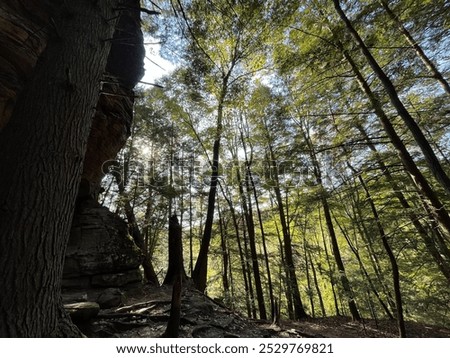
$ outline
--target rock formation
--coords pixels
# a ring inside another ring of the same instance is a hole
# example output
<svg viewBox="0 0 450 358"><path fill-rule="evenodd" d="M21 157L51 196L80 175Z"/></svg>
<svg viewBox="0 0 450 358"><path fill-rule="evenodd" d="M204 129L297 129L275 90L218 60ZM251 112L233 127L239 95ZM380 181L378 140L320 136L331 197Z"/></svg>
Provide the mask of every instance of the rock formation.
<svg viewBox="0 0 450 358"><path fill-rule="evenodd" d="M30 76L37 61L41 53L45 49L50 30L50 20L48 16L48 9L39 2L28 0L4 0L0 6L0 117L0 131L8 122L12 113L17 95L23 87L26 80Z"/></svg>
<svg viewBox="0 0 450 358"><path fill-rule="evenodd" d="M122 287L141 280L141 275L139 267L142 261L141 253L129 236L126 223L120 217L101 206L93 200L86 200L78 205L77 211L74 216L69 244L67 248L63 282L63 288L78 288L82 289L89 288Z"/></svg>
<svg viewBox="0 0 450 358"><path fill-rule="evenodd" d="M140 268L142 256L129 235L126 223L117 215L97 203L97 198L101 188L101 181L105 173L104 164L115 159L118 152L124 145L129 135L133 114L134 93L133 89L143 74L143 59L144 55L143 36L140 27L139 1L129 0L124 3L120 11L121 16L113 39L105 75L101 87L101 92L88 143L82 179L80 185L79 198L73 221L71 236L67 250L63 282L63 286L69 293L75 289L91 291L90 298L99 302L104 300L109 288L118 288L125 290L142 279ZM107 301L109 306L113 302L120 304L120 299Z"/></svg>

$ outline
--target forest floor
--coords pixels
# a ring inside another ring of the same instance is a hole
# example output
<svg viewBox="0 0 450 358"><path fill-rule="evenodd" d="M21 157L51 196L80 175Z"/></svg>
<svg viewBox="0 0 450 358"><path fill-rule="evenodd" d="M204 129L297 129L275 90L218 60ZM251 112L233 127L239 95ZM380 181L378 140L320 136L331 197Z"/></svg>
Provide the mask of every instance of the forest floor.
<svg viewBox="0 0 450 358"><path fill-rule="evenodd" d="M179 333L179 337L199 337L210 338L225 337L310 338L393 338L398 336L395 321L383 320L365 320L361 322L356 322L347 317L311 318L297 322L284 320L277 326L268 321L248 319L242 316L195 290L190 288L183 288L181 304L181 319ZM160 287L162 288L146 287L128 296L124 305L118 308L101 310L97 317L88 323L78 324L87 337L124 337L128 338L147 337L161 337L165 331L167 323L169 319L172 293L172 287ZM450 338L450 329L413 322L406 322L407 337L416 338Z"/></svg>

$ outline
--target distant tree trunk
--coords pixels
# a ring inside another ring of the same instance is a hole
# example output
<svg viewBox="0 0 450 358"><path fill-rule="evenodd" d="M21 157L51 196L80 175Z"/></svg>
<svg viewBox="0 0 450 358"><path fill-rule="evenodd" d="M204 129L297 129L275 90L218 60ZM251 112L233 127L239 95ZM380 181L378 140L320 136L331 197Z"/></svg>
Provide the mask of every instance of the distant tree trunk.
<svg viewBox="0 0 450 358"><path fill-rule="evenodd" d="M289 284L290 279L289 268L287 264L285 259L283 239L278 226L277 222L275 222L275 226L277 234L279 245L279 251L281 260L280 271L279 278L280 276L280 292L284 291L286 299L286 304L287 308L288 316L290 320L294 320L295 318L293 303L292 290L290 283ZM284 290L281 289L283 281L284 282L286 289ZM283 270L285 275L284 280L281 273ZM280 307L281 305L281 295L280 297Z"/></svg>
<svg viewBox="0 0 450 358"><path fill-rule="evenodd" d="M208 197L208 203L205 224L200 249L194 269L192 273L192 278L198 291L205 292L207 280L208 256L210 243L212 235L212 229L214 218L215 205L219 172L219 167L220 145L223 127L223 110L230 72L223 78L222 91L218 102L217 113L216 132L213 147L213 155L211 167L210 187Z"/></svg>
<svg viewBox="0 0 450 358"><path fill-rule="evenodd" d="M236 292L234 279L233 266L231 256L231 251L227 244L228 256L229 257L228 264L229 277L230 293L230 308L235 311L236 307L235 303L236 301L236 296L235 292Z"/></svg>
<svg viewBox="0 0 450 358"><path fill-rule="evenodd" d="M391 266L396 304L397 321L400 337L405 337L405 327L403 313L399 271L397 261L388 241L374 202L366 184L360 172L357 171L352 165L349 160L346 160L347 167L350 169L357 178L363 189L375 220L375 223L379 233L384 248L388 256ZM347 241L355 255L368 280L369 284L385 310L389 317L392 317L386 306L379 296L369 276L366 271L357 251L353 246L342 227L340 227ZM334 119L335 129L338 134L341 133ZM350 154L344 146L343 150L345 155L347 156Z"/></svg>
<svg viewBox="0 0 450 358"><path fill-rule="evenodd" d="M257 298L260 319L266 320L267 318L263 291L262 286L261 277L259 268L258 257L256 246L255 228L254 226L253 213L251 208L251 204L249 201L248 206L248 213L244 214L246 219L249 236L249 242L252 264L253 273Z"/></svg>
<svg viewBox="0 0 450 358"><path fill-rule="evenodd" d="M276 298L272 307L272 325L279 326L280 324L280 319L281 314L279 302Z"/></svg>
<svg viewBox="0 0 450 358"><path fill-rule="evenodd" d="M119 189L119 193L122 197L123 201L123 205L125 213L128 223L128 231L136 245L141 251L144 257L142 262L142 266L144 270L144 275L147 282L155 286L159 286L159 281L156 273L153 267L151 260L148 249L141 231L137 223L136 217L133 209L125 191L125 185L123 179L118 171L113 171L111 172L115 179ZM125 165L124 170L125 172Z"/></svg>
<svg viewBox="0 0 450 358"><path fill-rule="evenodd" d="M347 277L344 264L341 255L339 246L331 216L331 212L323 184L321 170L319 161L317 157L315 149L308 132L307 129L302 127L301 131L309 150L309 155L311 159L313 167L313 172L318 186L323 192L320 198L325 218L325 222L327 227L331 243L333 254L340 277L342 285L347 301L350 312L354 320L360 321L361 317L358 310L350 283Z"/></svg>
<svg viewBox="0 0 450 358"><path fill-rule="evenodd" d="M315 287L319 300L322 316L322 317L326 317L326 312L322 294L319 284L315 267L314 263L312 259L312 256L310 252L308 252L309 260L311 267L313 275L314 283Z"/></svg>
<svg viewBox="0 0 450 358"><path fill-rule="evenodd" d="M244 282L245 293L247 313L248 317L252 316L251 300L250 295L250 289L248 277L247 278L246 261L242 246L242 242L239 228L239 224L236 215L235 209L231 200L226 196L222 187L221 186L223 196L227 202L229 207L235 232L236 240L238 245L238 249L241 267L241 272L243 276Z"/></svg>
<svg viewBox="0 0 450 358"><path fill-rule="evenodd" d="M346 275L345 268L343 261L341 257L340 251L337 239L331 217L331 213L329 208L328 201L324 198L322 198L322 204L324 212L325 217L325 221L327 225L331 241L332 249L336 264L340 275L342 286L346 296L350 312L354 320L360 321L361 317L358 311L351 287L348 279Z"/></svg>
<svg viewBox="0 0 450 358"><path fill-rule="evenodd" d="M303 240L304 253L305 261L305 267L307 283L308 291L308 296L310 303L311 311L311 315L314 319L315 315L315 308L314 303L313 294L309 269L309 257L308 255L306 242L307 241Z"/></svg>
<svg viewBox="0 0 450 358"><path fill-rule="evenodd" d="M299 320L308 317L304 309L301 299L297 278L293 256L292 244L290 232L286 218L280 187L278 172L278 168L274 152L271 144L269 144L269 151L271 168L275 184L273 189L275 193L280 221L283 235L284 252L286 265L288 269L288 285L290 286L291 290L294 307L294 316L296 320Z"/></svg>
<svg viewBox="0 0 450 358"><path fill-rule="evenodd" d="M226 231L220 206L218 203L219 224L220 230L221 243L222 265L222 281L225 297L227 297L230 287L228 277L229 258L227 246L226 241Z"/></svg>
<svg viewBox="0 0 450 358"><path fill-rule="evenodd" d="M243 182L238 165L236 171L243 212L246 224L249 242L253 275L254 279L257 302L258 302L258 309L260 314L260 318L265 320L267 318L260 274L259 269L255 238L255 231L252 208L251 203L248 199L249 196L246 196L244 191ZM246 181L247 191L249 190L248 177L244 180Z"/></svg>
<svg viewBox="0 0 450 358"><path fill-rule="evenodd" d="M192 161L189 170L189 190L188 188L189 195L189 272L192 277L193 267L193 234L194 236L193 229L193 207L192 194L193 172L193 168L194 166Z"/></svg>
<svg viewBox="0 0 450 358"><path fill-rule="evenodd" d="M319 213L319 223L325 254L326 261L328 266L328 272L330 280L330 284L332 289L333 296L333 300L335 308L336 316L340 316L341 314L339 308L339 307L335 286L336 284L334 276L334 270L331 263L330 256L328 252L323 225L320 207L318 211Z"/></svg>
<svg viewBox="0 0 450 358"><path fill-rule="evenodd" d="M184 267L183 253L182 234L182 229L180 224L179 224L177 216L174 215L169 218L169 228L168 239L169 243L168 247L169 253L169 259L168 268L163 284L168 285L174 284L174 283L179 275L183 281L187 278Z"/></svg>
<svg viewBox="0 0 450 358"><path fill-rule="evenodd" d="M359 207L356 210L357 212L354 217L356 218L356 227L361 237L365 237L367 242L367 247L371 264L379 283L383 289L383 292L387 299L388 304L391 310L395 312L395 303L390 290L385 283L385 280L381 270L382 265L379 260L378 255L374 248L372 236L366 226L363 220L364 216L361 211Z"/></svg>
<svg viewBox="0 0 450 358"><path fill-rule="evenodd" d="M239 166L237 167L237 171L240 190L243 203L244 213L249 234L249 240L252 258L252 264L255 281L255 287L257 295L258 307L261 319L266 320L267 316L263 291L262 287L261 276L259 268L258 257L256 246L256 237L251 195L254 184L251 175L251 161L248 157L247 148L242 128L240 130L240 137L244 151L245 161L245 185L246 193L244 193L243 187L240 176ZM237 163L237 158L235 158L235 159ZM243 122L242 117L241 120Z"/></svg>
<svg viewBox="0 0 450 358"><path fill-rule="evenodd" d="M450 195L450 179L442 167L439 161L425 136L422 131L403 104L398 95L396 88L372 55L362 39L342 9L339 0L333 0L337 13L344 23L348 31L353 38L370 65L375 74L381 82L392 104L413 136L417 144L421 149L429 168L431 172L446 191Z"/></svg>
<svg viewBox="0 0 450 358"><path fill-rule="evenodd" d="M246 304L248 318L253 316L252 311L253 313L253 299L251 291L252 290L250 277L248 275L247 265L247 261L245 257L240 237L238 236L237 238L238 242L239 256L240 254L241 269L244 280L245 295L246 299Z"/></svg>
<svg viewBox="0 0 450 358"><path fill-rule="evenodd" d="M250 296L250 300L252 315L251 317L255 319L257 318L257 314L255 302L254 287L253 288L252 278L251 255L249 251L247 233L245 229L243 231L244 250L245 264L247 274L248 282L248 287Z"/></svg>
<svg viewBox="0 0 450 358"><path fill-rule="evenodd" d="M63 264L82 170L88 136L99 94L101 77L105 70L110 47L109 39L113 38L117 14L114 10L118 5L116 1L109 0L98 2L94 7L91 1L53 2L49 11L55 30L37 64L31 77L18 97L11 119L0 133L0 255L1 285L4 289L0 297L0 337L43 337L80 336L79 331L72 324L62 305L60 295Z"/></svg>
<svg viewBox="0 0 450 358"><path fill-rule="evenodd" d="M414 50L419 58L431 74L440 84L446 93L450 95L450 86L449 84L437 67L427 55L419 44L413 37L398 17L392 10L389 6L388 2L384 0L379 0L382 6L385 10L388 15L395 24L406 39L409 44Z"/></svg>
<svg viewBox="0 0 450 358"><path fill-rule="evenodd" d="M406 337L406 332L404 319L403 312L403 307L400 284L400 276L397 261L388 241L385 231L381 223L379 215L374 202L363 178L359 174L358 178L365 193L375 220L375 222L381 238L383 246L388 256L391 267L394 290L396 305L396 315L398 326L399 332L399 336L403 338Z"/></svg>
<svg viewBox="0 0 450 358"><path fill-rule="evenodd" d="M358 251L351 242L348 234L345 229L338 221L335 216L334 218L335 221L347 242L351 250L354 254L357 260L361 270L370 288L379 302L389 319L394 319L394 317L387 306L382 299L372 280L365 267Z"/></svg>
<svg viewBox="0 0 450 358"><path fill-rule="evenodd" d="M260 229L264 253L265 263L267 275L267 280L271 307L271 311L276 314L275 306L274 308L275 300L273 290L272 276L270 266L270 262L268 253L266 237L261 212L259 205L259 201L254 181L253 182L253 177L251 172L249 172L249 175L253 191L256 208ZM273 315L272 318L273 320Z"/></svg>

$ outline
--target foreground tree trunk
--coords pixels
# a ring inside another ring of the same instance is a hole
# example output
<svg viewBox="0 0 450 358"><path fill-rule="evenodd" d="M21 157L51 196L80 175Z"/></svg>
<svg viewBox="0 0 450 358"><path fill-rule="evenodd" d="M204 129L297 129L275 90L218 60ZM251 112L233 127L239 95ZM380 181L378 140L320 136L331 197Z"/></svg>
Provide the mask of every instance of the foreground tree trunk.
<svg viewBox="0 0 450 358"><path fill-rule="evenodd" d="M54 23L54 33L36 66L33 76L18 98L12 118L0 134L0 217L0 263L2 294L0 298L0 337L80 336L79 331L71 323L62 306L60 296L62 269L88 137L96 103L99 95L101 78L106 66L109 50L115 27L117 15L117 1L111 0L98 2L94 5L90 0L63 2L50 10Z"/></svg>

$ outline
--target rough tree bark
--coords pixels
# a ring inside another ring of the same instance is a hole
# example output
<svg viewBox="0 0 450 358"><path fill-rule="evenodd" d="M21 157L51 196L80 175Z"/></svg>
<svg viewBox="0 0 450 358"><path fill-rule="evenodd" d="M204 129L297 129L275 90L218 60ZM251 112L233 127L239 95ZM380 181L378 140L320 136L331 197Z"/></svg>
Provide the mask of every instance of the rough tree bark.
<svg viewBox="0 0 450 358"><path fill-rule="evenodd" d="M54 22L54 32L27 85L19 96L10 122L0 133L0 217L0 262L2 294L0 298L0 337L81 336L63 309L60 296L63 262L90 128L100 89L100 81L105 69L110 48L110 40L114 33L117 15L117 0L109 0L98 2L79 0L58 3L51 11Z"/></svg>

